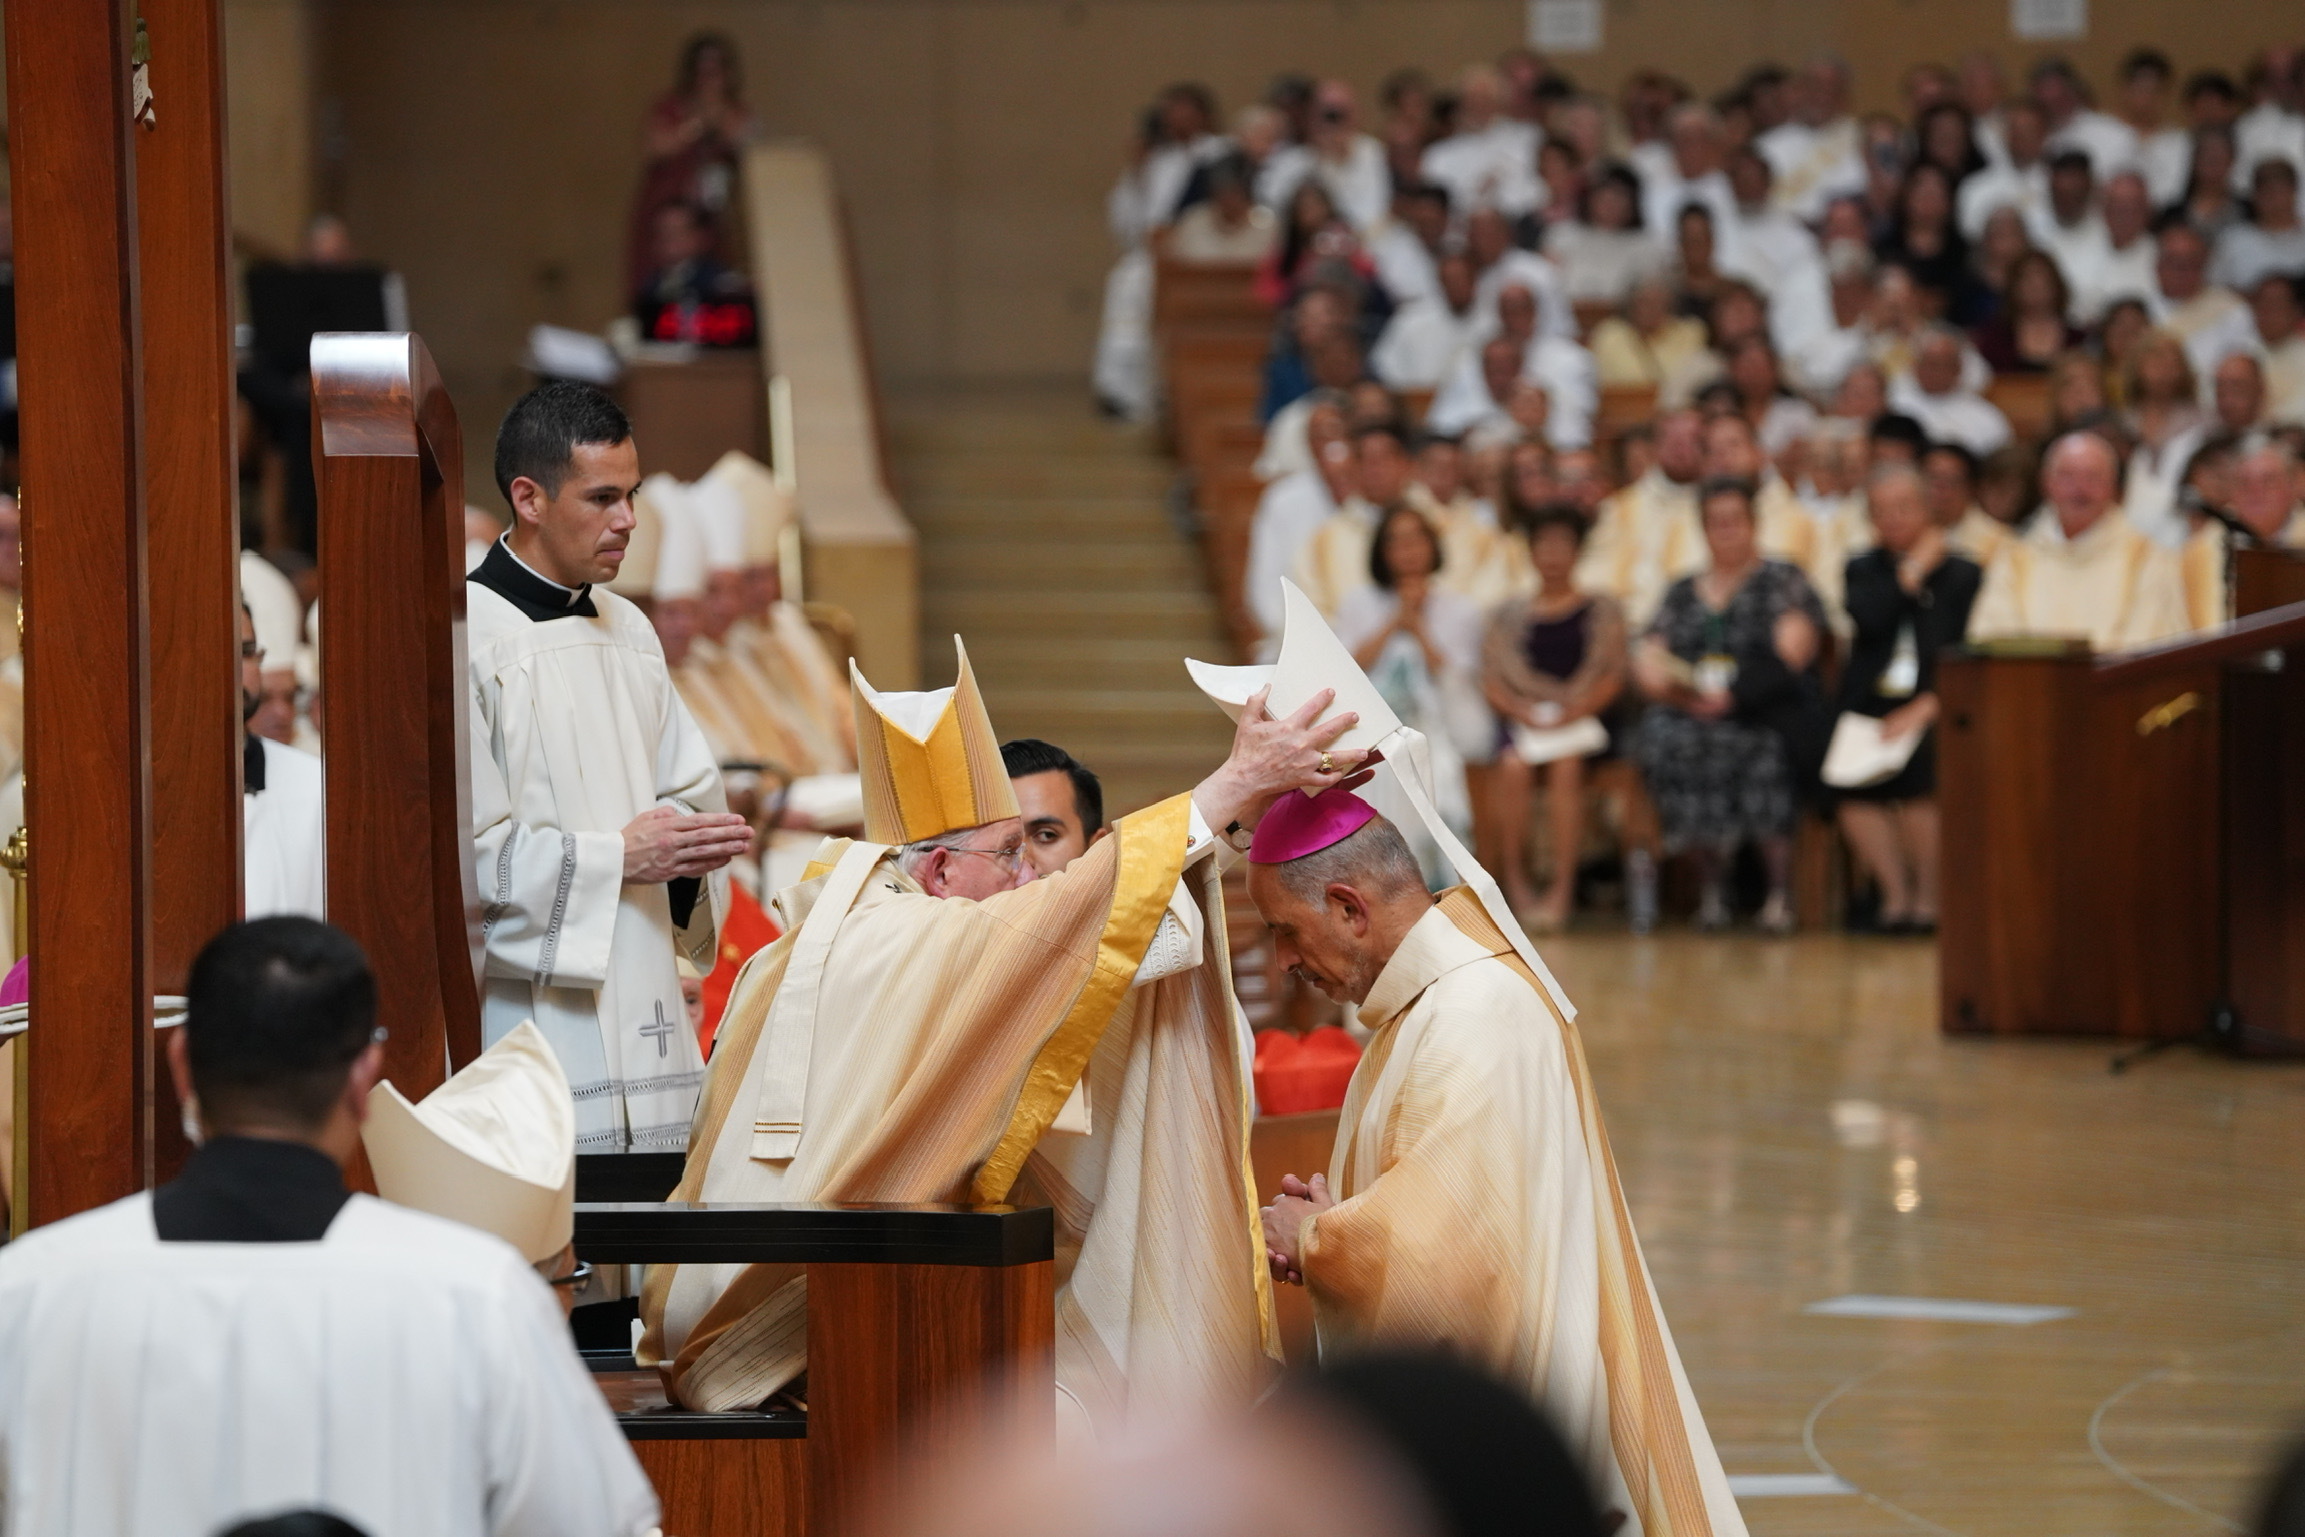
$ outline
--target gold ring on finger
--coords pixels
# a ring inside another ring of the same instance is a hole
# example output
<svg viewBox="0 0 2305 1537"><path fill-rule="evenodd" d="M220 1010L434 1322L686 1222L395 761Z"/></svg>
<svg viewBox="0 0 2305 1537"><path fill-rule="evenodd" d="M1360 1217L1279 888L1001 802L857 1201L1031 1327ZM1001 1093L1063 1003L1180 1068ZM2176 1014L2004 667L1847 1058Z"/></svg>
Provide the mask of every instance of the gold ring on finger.
<svg viewBox="0 0 2305 1537"><path fill-rule="evenodd" d="M1319 766L1319 772L1325 775L1335 773L1336 770L1331 752L1324 751L1320 753Z"/></svg>

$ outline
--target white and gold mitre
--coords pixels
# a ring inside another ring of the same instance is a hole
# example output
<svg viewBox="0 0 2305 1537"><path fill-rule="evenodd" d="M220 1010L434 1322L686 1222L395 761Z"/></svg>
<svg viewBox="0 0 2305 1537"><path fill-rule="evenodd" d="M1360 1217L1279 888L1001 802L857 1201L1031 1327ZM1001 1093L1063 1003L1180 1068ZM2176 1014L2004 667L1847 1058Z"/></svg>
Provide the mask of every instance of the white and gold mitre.
<svg viewBox="0 0 2305 1537"><path fill-rule="evenodd" d="M775 565L780 558L782 533L794 516L793 498L765 464L738 449L725 453L698 482L699 486L723 487L741 503L743 563L748 566Z"/></svg>
<svg viewBox="0 0 2305 1537"><path fill-rule="evenodd" d="M388 1082L377 1085L361 1135L381 1198L490 1232L512 1243L532 1264L552 1259L571 1242L576 1163L575 1120L570 1085L548 1042L533 1023L524 1022L415 1105Z"/></svg>
<svg viewBox="0 0 2305 1537"><path fill-rule="evenodd" d="M953 687L934 691L881 693L872 689L852 660L851 673L859 771L863 788L865 840L875 844L902 845L1020 815L995 734L962 643L957 635L958 674Z"/></svg>
<svg viewBox="0 0 2305 1537"><path fill-rule="evenodd" d="M652 598L663 532L662 510L657 500L657 477L652 477L635 490L632 501L635 522L616 576L607 584L609 590L629 599L644 600Z"/></svg>

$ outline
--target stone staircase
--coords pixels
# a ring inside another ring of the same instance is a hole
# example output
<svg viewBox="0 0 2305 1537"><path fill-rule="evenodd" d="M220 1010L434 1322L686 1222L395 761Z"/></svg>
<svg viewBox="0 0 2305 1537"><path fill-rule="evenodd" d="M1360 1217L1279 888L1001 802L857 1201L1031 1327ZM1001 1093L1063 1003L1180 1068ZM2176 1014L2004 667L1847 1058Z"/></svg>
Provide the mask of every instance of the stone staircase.
<svg viewBox="0 0 2305 1537"><path fill-rule="evenodd" d="M922 686L941 687L952 678L951 634L964 636L996 729L1006 738L1035 735L1063 746L1099 774L1112 815L1189 788L1221 760L1231 737L1228 721L1190 684L1182 658L1232 661L1197 549L1168 516L1167 495L1176 471L1147 433L1097 419L1078 384L897 394L887 405L890 470L899 503L920 533Z"/></svg>

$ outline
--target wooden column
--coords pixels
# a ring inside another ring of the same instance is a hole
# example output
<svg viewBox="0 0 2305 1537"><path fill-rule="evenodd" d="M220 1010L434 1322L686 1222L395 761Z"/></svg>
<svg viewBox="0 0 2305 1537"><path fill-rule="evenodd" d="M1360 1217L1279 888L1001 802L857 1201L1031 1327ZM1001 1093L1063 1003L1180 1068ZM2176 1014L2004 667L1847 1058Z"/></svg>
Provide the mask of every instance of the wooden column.
<svg viewBox="0 0 2305 1537"><path fill-rule="evenodd" d="M14 220L26 583L26 763L32 951L46 959L32 971L26 1194L30 1221L45 1223L137 1191L149 1179L150 967L147 634L135 179L129 87L132 22L128 0L7 0L5 19Z"/></svg>
<svg viewBox="0 0 2305 1537"><path fill-rule="evenodd" d="M480 931L472 869L468 744L470 690L465 657L461 440L453 407L421 339L406 334L322 334L312 344L314 460L318 489L327 783L328 910L332 921L363 943L378 978L380 1020L391 1030L385 1074L410 1099L418 1098L481 1051L477 971Z"/></svg>
<svg viewBox="0 0 2305 1537"><path fill-rule="evenodd" d="M237 480L233 438L234 368L222 43L217 0L140 0L150 42L155 127L134 133L146 435L146 504L150 582L152 858L169 877L152 888L153 991L179 995L200 947L240 915L242 904L242 714L238 675ZM161 1071L155 1082L155 1176L169 1179L187 1154L171 1080Z"/></svg>

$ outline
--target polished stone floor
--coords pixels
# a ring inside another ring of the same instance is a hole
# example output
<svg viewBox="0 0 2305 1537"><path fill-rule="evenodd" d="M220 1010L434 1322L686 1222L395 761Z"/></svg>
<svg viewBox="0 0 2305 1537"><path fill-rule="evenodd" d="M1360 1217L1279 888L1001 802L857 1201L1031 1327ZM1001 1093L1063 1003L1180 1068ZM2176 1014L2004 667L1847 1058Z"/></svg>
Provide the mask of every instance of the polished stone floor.
<svg viewBox="0 0 2305 1537"><path fill-rule="evenodd" d="M1638 1226L1696 1391L1756 1537L1923 1532L1989 1537L2240 1532L2275 1451L2305 1430L2305 1067L2234 1063L2177 1051L2113 1076L2108 1042L1947 1040L1935 1030L1935 955L1928 944L1815 936L1791 940L1591 932L1549 940L1545 953L1574 998ZM1807 1312L1838 1297L1900 1300L1842 1305L1853 1314L1925 1312L1947 1300L2071 1311L2039 1322L1991 1322Z"/></svg>

